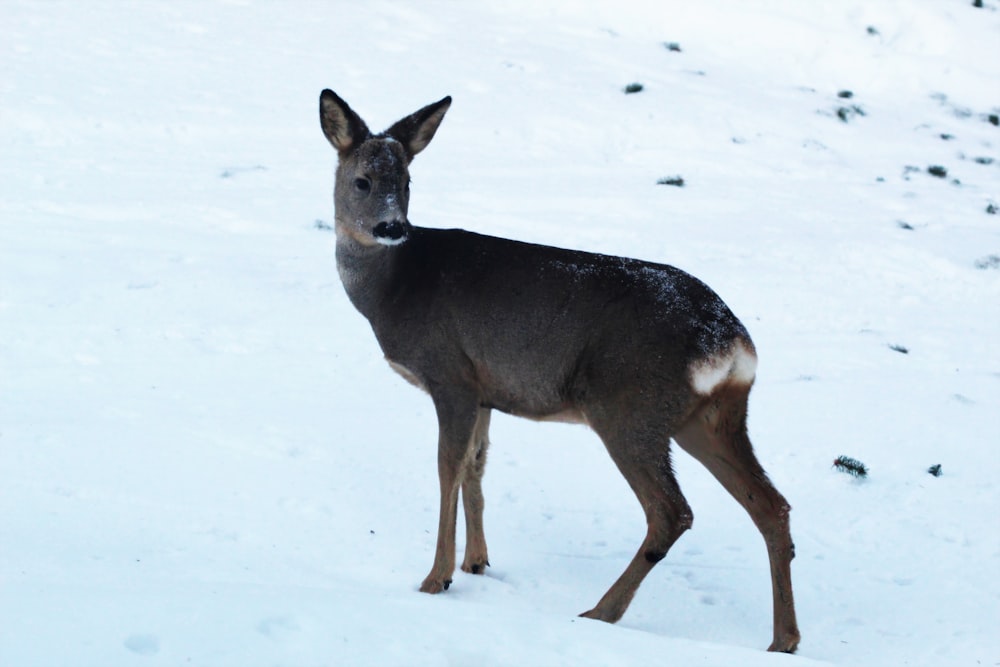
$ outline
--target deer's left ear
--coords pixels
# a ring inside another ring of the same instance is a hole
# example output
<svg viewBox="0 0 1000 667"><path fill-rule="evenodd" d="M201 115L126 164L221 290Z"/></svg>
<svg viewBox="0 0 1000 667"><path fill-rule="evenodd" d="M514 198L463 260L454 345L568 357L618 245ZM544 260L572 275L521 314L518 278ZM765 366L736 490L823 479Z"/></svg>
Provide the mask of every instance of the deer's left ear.
<svg viewBox="0 0 1000 667"><path fill-rule="evenodd" d="M426 106L396 123L385 132L385 134L399 141L404 147L410 159L425 148L433 138L451 103L451 97L447 96L439 101Z"/></svg>

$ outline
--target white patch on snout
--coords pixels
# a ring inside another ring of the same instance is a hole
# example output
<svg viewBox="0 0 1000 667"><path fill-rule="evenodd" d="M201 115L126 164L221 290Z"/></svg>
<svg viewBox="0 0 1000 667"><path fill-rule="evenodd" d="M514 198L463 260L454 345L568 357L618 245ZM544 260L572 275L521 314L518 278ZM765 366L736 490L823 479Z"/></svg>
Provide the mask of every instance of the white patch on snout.
<svg viewBox="0 0 1000 667"><path fill-rule="evenodd" d="M722 384L729 383L748 385L754 381L757 363L757 358L754 351L741 341L735 341L729 348L717 354L693 363L689 368L689 377L691 385L695 392L701 395L709 395Z"/></svg>

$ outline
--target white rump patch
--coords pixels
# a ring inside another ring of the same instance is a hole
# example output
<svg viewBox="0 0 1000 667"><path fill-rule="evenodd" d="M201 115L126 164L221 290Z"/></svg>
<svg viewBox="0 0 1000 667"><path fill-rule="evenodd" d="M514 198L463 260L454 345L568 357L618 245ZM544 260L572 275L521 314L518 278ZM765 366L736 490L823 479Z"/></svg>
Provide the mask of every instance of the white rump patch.
<svg viewBox="0 0 1000 667"><path fill-rule="evenodd" d="M736 341L726 350L718 354L696 362L689 367L689 376L691 385L695 392L701 395L709 395L718 387L725 383L734 383L747 385L754 381L757 363L756 354L741 341Z"/></svg>

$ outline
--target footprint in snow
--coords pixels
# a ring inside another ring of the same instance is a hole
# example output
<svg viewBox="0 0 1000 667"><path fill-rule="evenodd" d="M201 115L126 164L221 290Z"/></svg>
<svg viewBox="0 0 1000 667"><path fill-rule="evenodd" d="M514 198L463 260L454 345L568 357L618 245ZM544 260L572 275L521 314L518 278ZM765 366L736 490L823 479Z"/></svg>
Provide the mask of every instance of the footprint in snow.
<svg viewBox="0 0 1000 667"><path fill-rule="evenodd" d="M270 616L260 621L257 626L257 630L260 634L275 639L279 639L287 636L300 630L300 626L294 618L289 616Z"/></svg>
<svg viewBox="0 0 1000 667"><path fill-rule="evenodd" d="M147 634L133 634L126 638L123 645L130 651L138 655L149 656L157 654L160 649L159 640L155 635Z"/></svg>

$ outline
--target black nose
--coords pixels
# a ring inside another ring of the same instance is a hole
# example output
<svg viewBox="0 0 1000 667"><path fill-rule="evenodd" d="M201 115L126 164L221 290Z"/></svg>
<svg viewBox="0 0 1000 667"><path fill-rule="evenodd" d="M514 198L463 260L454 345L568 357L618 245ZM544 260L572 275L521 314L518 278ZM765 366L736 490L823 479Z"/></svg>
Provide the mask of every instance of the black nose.
<svg viewBox="0 0 1000 667"><path fill-rule="evenodd" d="M396 241L402 238L405 234L405 228L403 223L397 220L380 222L373 228L372 232L374 237Z"/></svg>

